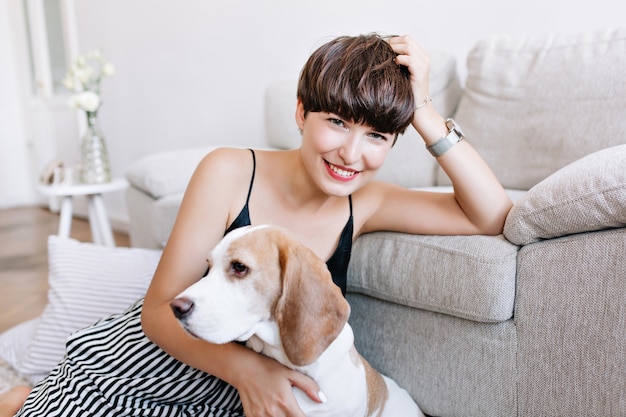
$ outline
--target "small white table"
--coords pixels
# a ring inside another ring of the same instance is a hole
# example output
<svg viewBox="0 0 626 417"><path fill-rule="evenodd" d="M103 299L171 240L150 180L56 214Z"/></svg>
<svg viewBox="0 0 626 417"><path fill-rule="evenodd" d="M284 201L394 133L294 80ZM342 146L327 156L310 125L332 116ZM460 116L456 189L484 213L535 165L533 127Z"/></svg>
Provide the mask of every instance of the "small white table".
<svg viewBox="0 0 626 417"><path fill-rule="evenodd" d="M113 234L107 215L104 203L102 198L102 194L116 191L120 191L128 187L128 182L122 178L115 178L110 182L98 184L62 184L50 185L39 183L36 188L44 195L62 198L60 213L60 219L58 233L59 237L69 237L70 235L73 211L73 198L77 196L86 196L88 200L88 209L90 226L94 242L100 244L108 246L115 246Z"/></svg>

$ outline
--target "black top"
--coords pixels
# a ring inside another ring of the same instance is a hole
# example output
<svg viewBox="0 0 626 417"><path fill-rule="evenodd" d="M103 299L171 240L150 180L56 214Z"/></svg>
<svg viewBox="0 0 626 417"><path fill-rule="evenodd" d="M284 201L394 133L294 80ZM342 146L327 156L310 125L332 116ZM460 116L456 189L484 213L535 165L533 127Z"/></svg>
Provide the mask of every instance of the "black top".
<svg viewBox="0 0 626 417"><path fill-rule="evenodd" d="M340 287L345 296L347 283L347 270L351 254L353 230L352 201L349 195L350 214L349 218L341 233L337 248L331 256L326 262L326 264L336 285ZM256 167L256 159L254 151L250 149L253 160L253 170L246 202L244 206L236 218L227 229L225 234L235 229L246 226L251 225L248 203L253 186Z"/></svg>

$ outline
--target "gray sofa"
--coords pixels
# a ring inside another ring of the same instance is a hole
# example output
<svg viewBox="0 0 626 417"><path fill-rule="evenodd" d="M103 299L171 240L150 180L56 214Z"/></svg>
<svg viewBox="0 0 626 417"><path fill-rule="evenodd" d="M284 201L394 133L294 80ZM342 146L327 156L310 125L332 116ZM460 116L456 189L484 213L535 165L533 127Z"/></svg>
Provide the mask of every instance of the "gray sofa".
<svg viewBox="0 0 626 417"><path fill-rule="evenodd" d="M432 53L431 97L443 115L453 115L475 148L482 154L515 201L501 236L425 236L380 232L361 236L355 243L349 270L349 298L358 349L376 368L393 377L409 391L427 414L441 416L626 416L626 170L626 29L614 29L589 33L526 38L495 37L477 44L468 57L466 82L461 88L454 60L445 54ZM135 246L161 248L169 234L183 191L194 166L210 148L182 150L149 156L137 162L127 171L131 243ZM448 189L449 182L412 129L399 139L379 177L414 188ZM297 147L298 131L291 117L295 100L295 81L284 81L267 88L267 146L281 148Z"/></svg>

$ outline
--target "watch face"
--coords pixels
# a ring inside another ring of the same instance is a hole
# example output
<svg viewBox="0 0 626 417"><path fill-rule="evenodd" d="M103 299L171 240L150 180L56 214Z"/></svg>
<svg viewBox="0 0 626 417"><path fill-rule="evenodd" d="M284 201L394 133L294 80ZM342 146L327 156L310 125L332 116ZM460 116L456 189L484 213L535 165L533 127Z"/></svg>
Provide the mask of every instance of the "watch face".
<svg viewBox="0 0 626 417"><path fill-rule="evenodd" d="M438 157L442 155L446 152L453 146L464 139L464 135L457 124L453 119L450 118L446 120L446 125L449 130L448 134L437 141L433 144L426 147L430 152L433 156Z"/></svg>
<svg viewBox="0 0 626 417"><path fill-rule="evenodd" d="M465 136L460 127L452 118L448 118L446 121L446 125L450 131L454 131L459 138L459 140L460 140L465 137Z"/></svg>

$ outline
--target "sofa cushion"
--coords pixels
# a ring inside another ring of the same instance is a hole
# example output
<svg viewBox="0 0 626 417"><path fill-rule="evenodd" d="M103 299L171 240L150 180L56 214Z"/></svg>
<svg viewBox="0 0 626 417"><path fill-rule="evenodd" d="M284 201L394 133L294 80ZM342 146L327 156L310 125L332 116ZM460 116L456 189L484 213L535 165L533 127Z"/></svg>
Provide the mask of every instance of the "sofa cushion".
<svg viewBox="0 0 626 417"><path fill-rule="evenodd" d="M563 168L531 189L510 211L505 224L504 235L513 243L524 245L543 239L613 227L626 227L626 144L602 150L587 156Z"/></svg>
<svg viewBox="0 0 626 417"><path fill-rule="evenodd" d="M179 150L175 150L148 155L133 163L126 172L125 177L131 185L156 199L175 193L180 193L184 191L195 169L203 157L216 147L200 147Z"/></svg>
<svg viewBox="0 0 626 417"><path fill-rule="evenodd" d="M479 43L468 56L468 74L464 93L455 116L470 141L484 158L506 188L528 189L563 166L600 149L625 143L626 133L626 81L626 27L582 34L554 35L537 38L526 37L516 38L501 36ZM440 180L444 181L445 176L440 170Z"/></svg>
<svg viewBox="0 0 626 417"><path fill-rule="evenodd" d="M519 249L501 236L429 236L384 232L377 232L360 236L355 242L348 273L348 291L363 294L394 303L482 322L500 322L512 317L515 297L516 257Z"/></svg>

